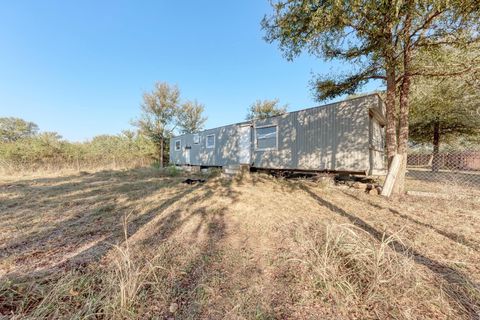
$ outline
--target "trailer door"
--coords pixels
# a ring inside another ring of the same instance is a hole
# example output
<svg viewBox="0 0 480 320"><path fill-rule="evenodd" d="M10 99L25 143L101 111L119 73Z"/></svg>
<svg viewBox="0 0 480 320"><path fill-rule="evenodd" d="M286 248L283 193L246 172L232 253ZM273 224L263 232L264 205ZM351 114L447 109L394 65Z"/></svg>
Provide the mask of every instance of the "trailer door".
<svg viewBox="0 0 480 320"><path fill-rule="evenodd" d="M190 154L191 147L190 146L186 146L188 147L185 147L184 152L185 164L190 165L191 165Z"/></svg>
<svg viewBox="0 0 480 320"><path fill-rule="evenodd" d="M240 164L250 164L251 160L251 129L250 125L244 125L246 126L241 126L238 128L239 140L239 160Z"/></svg>

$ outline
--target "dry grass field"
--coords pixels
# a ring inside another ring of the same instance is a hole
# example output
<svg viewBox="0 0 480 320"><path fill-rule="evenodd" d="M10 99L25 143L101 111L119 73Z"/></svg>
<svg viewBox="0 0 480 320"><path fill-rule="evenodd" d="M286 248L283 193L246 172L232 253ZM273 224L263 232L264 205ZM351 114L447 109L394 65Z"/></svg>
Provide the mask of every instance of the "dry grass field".
<svg viewBox="0 0 480 320"><path fill-rule="evenodd" d="M17 319L127 319L471 319L479 319L480 312L480 199L474 197L452 200L406 197L388 200L345 186L334 186L303 180L276 179L262 174L246 174L230 180L212 176L205 184L189 185L181 183L184 177L167 175L155 169L137 169L126 171L107 171L46 177L3 177L0 182L0 318Z"/></svg>

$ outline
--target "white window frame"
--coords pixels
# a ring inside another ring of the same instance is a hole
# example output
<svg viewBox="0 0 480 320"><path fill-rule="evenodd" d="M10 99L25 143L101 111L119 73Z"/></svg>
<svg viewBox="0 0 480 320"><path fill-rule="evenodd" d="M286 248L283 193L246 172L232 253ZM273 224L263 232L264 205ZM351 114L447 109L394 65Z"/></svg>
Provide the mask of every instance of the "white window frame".
<svg viewBox="0 0 480 320"><path fill-rule="evenodd" d="M210 149L215 148L216 141L216 137L215 134L208 134L210 135L206 135L205 144L207 149ZM214 139L213 140L213 145L208 145L208 141L209 139L207 138L211 137L212 135Z"/></svg>
<svg viewBox="0 0 480 320"><path fill-rule="evenodd" d="M255 143L255 151L263 151L274 150L278 150L278 124L270 124L268 125L264 125L255 127L255 137L254 135ZM257 129L265 128L269 128L267 127L275 127L276 129L276 143L275 147L267 148L259 148L258 145Z"/></svg>
<svg viewBox="0 0 480 320"><path fill-rule="evenodd" d="M194 134L193 137L193 144L200 144L200 135L198 134Z"/></svg>
<svg viewBox="0 0 480 320"><path fill-rule="evenodd" d="M174 147L175 151L180 151L181 149L181 140L175 140L175 142ZM178 149L177 146L177 141L179 144Z"/></svg>

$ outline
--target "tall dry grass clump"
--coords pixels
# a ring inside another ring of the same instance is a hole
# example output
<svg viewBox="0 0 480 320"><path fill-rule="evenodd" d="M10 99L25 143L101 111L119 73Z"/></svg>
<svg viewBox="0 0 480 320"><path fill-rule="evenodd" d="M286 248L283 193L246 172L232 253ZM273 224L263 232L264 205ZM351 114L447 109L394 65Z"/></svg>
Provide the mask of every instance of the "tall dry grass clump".
<svg viewBox="0 0 480 320"><path fill-rule="evenodd" d="M165 294L168 271L161 262L167 261L173 248L170 244L162 243L150 251L133 249L128 237L128 215L123 218L124 243L112 246L112 250L106 259L93 264L85 268L73 268L67 271L61 271L46 278L27 278L20 282L17 278L15 282L3 281L0 285L0 310L4 314L9 309L9 319L81 319L96 318L119 319L137 319L140 314L145 315L156 310L145 301L155 300L160 308L165 309L167 299Z"/></svg>
<svg viewBox="0 0 480 320"><path fill-rule="evenodd" d="M394 243L398 244L402 242L398 235L386 236L379 241L367 232L353 225L330 225L326 226L319 223L315 223L304 227L296 228L295 237L299 250L293 260L301 263L304 269L305 283L309 284L313 299L319 299L334 306L334 312L340 316L353 317L366 317L411 319L416 318L421 314L435 316L436 306L448 305L441 290L431 286L425 276L415 265L413 259L406 253L397 253L391 247ZM447 316L452 316L453 312L442 306L443 312L447 309Z"/></svg>
<svg viewBox="0 0 480 320"><path fill-rule="evenodd" d="M161 258L165 251L160 249L155 256L149 258L149 253L135 251L130 245L128 237L128 215L124 217L123 228L125 240L123 244L114 246L114 253L111 262L112 267L109 274L107 286L110 292L109 297L110 302L106 307L105 311L108 316L114 318L126 318L133 317L136 313L136 309L141 303L142 299L146 298L146 293L148 288L156 288L157 290L163 287L161 272L166 269L161 265L162 260Z"/></svg>

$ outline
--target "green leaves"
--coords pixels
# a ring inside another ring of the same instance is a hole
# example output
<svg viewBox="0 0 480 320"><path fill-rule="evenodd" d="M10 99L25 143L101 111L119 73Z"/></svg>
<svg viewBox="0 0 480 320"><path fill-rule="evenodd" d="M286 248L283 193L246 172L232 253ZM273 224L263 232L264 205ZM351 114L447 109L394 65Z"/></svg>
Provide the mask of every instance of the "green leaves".
<svg viewBox="0 0 480 320"><path fill-rule="evenodd" d="M141 114L139 118L131 123L140 129L141 133L150 138L152 142L156 145L159 152L160 164L162 167L165 154L165 141L170 138L175 130L179 128L180 133L194 132L203 128L206 118L202 116L205 107L196 101L187 101L182 104L180 97L180 91L177 85L173 86L163 82L157 82L151 92L144 93L143 98L143 102L141 105Z"/></svg>
<svg viewBox="0 0 480 320"><path fill-rule="evenodd" d="M81 143L69 142L61 139L61 136L54 132L44 132L35 136L24 138L11 142L0 142L0 164L9 164L13 167L18 168L35 168L44 165L55 165L59 167L65 166L66 167L71 166L76 161L86 168L92 165L99 164L111 163L112 159L128 161L144 158L152 158L155 153L155 147L151 141L140 134L133 132L127 134L113 135L102 135L94 137L91 141L86 141Z"/></svg>
<svg viewBox="0 0 480 320"><path fill-rule="evenodd" d="M192 101L181 102L179 86L173 86L163 82L157 82L151 92L144 93L143 98L143 102L141 105L141 114L139 118L132 123L138 127L140 131L157 143L169 137L177 127L181 133L194 132L201 130L207 118L203 117L204 105L200 104L196 100Z"/></svg>
<svg viewBox="0 0 480 320"><path fill-rule="evenodd" d="M424 74L431 73L456 74L446 77L422 77L415 80L412 88L411 97L410 134L412 140L416 142L431 142L433 138L433 129L435 124L439 124L439 131L442 142L457 141L460 137L469 138L480 136L480 118L476 113L479 106L480 97L480 49L477 45L462 49L450 47L436 48L421 51L416 57L415 70ZM475 59L479 59L471 68L459 73L455 72L458 68L462 69L476 61Z"/></svg>
<svg viewBox="0 0 480 320"><path fill-rule="evenodd" d="M371 67L364 67L362 71L349 74L342 77L328 76L319 76L313 79L310 84L315 94L316 99L320 101L333 98L345 94L353 94L362 86L371 79L385 79L384 75L380 73L380 71L375 68L370 66Z"/></svg>
<svg viewBox="0 0 480 320"><path fill-rule="evenodd" d="M204 105L199 103L195 100L193 101L187 101L181 105L179 112L177 116L177 122L181 133L193 133L198 132L202 130L207 119L207 118L203 116L204 109Z"/></svg>
<svg viewBox="0 0 480 320"><path fill-rule="evenodd" d="M11 142L16 141L20 139L31 137L37 134L38 130L38 127L35 123L26 121L22 119L13 117L4 117L0 119L0 142Z"/></svg>
<svg viewBox="0 0 480 320"><path fill-rule="evenodd" d="M258 100L253 103L249 108L248 113L246 118L247 120L258 119L263 119L272 116L280 115L286 113L288 105L280 106L278 98L272 100Z"/></svg>
<svg viewBox="0 0 480 320"><path fill-rule="evenodd" d="M180 101L180 92L178 86L172 86L164 82L157 82L151 92L144 93L143 98L143 102L141 105L141 117L132 123L137 126L142 133L148 136L155 141L161 140L168 136L175 128L175 120L178 113Z"/></svg>
<svg viewBox="0 0 480 320"><path fill-rule="evenodd" d="M262 20L262 27L266 33L265 38L268 42L277 44L287 59L292 60L304 51L323 59L344 61L356 68L354 72L320 77L312 82L312 88L317 98L324 99L358 90L369 80L368 75L372 75L374 79L384 79L388 65L394 67L399 75L399 84L404 75L403 52L407 50L415 52L423 47L441 46L445 44L460 46L478 40L480 32L479 20L480 2L472 0L362 0L283 0L273 3L274 13ZM411 26L407 28L405 23L408 16Z"/></svg>

